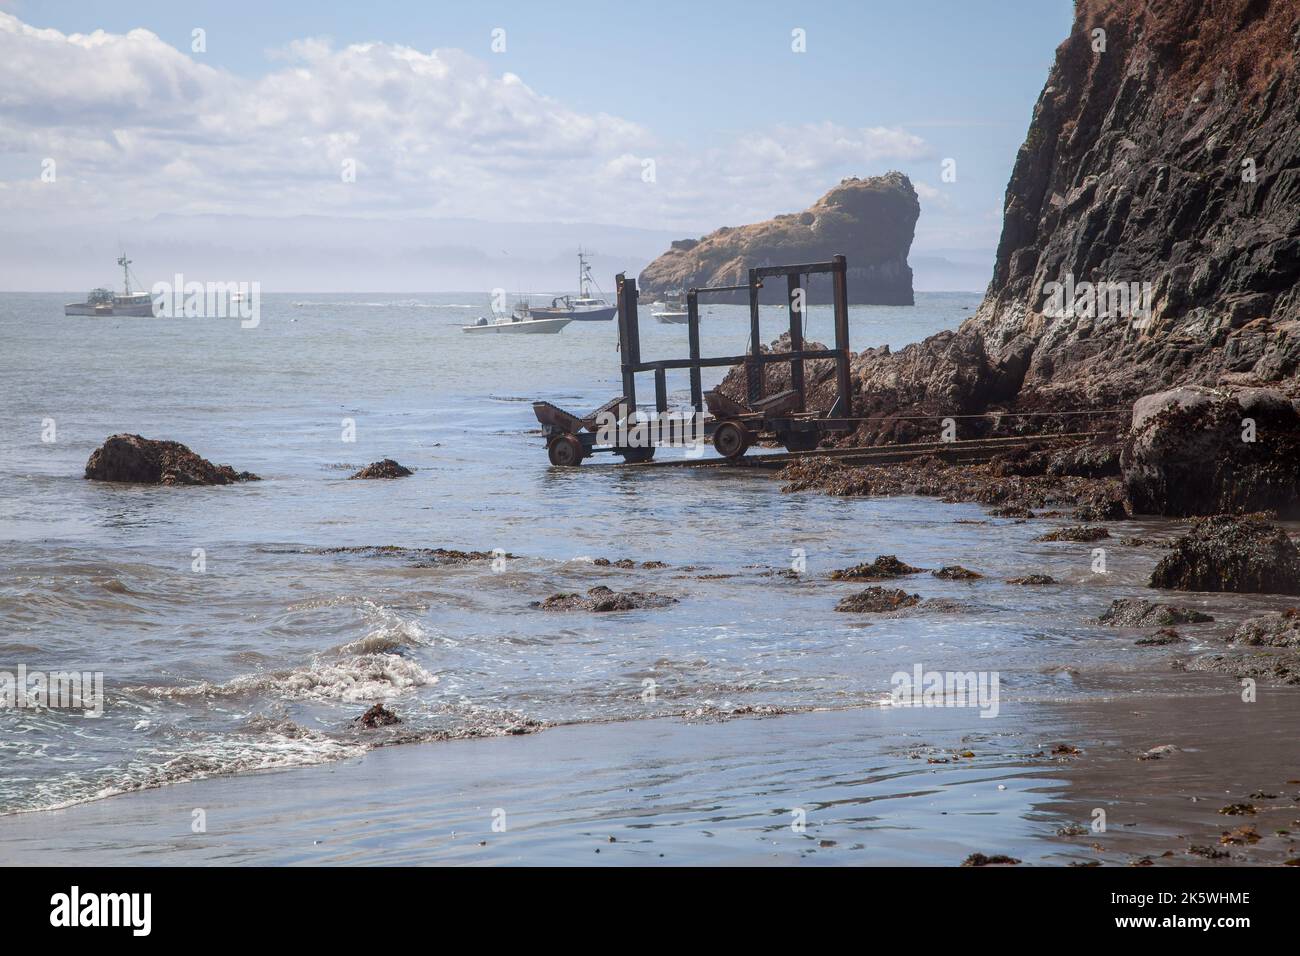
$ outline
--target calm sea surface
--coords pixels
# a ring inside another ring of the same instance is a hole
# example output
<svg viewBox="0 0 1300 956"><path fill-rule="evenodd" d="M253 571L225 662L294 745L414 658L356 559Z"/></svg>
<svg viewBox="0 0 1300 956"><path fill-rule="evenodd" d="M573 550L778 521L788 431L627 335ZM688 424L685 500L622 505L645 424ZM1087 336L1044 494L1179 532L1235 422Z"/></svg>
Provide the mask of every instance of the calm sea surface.
<svg viewBox="0 0 1300 956"><path fill-rule="evenodd" d="M1090 545L1035 541L1050 525L988 518L981 507L914 498L851 500L781 493L779 483L762 477L682 470L550 469L529 403L539 397L584 414L619 391L615 323L574 323L557 336L469 336L458 328L486 310L486 296L467 293L417 296L266 295L259 328L213 319L64 318L65 294L0 294L0 669L103 671L106 712L98 719L63 710L0 710L0 812L43 808L197 776L326 761L361 753L376 735L360 731L352 719L377 700L398 711L411 738L504 732L523 723L623 719L764 705L790 708L866 704L887 697L893 671L925 668L1000 672L1004 697L1047 699L1133 690L1181 693L1164 655L1089 622L1117 596L1139 593L1158 551L1111 545L1106 576L1092 573ZM85 481L81 474L92 449L117 431L182 441L209 459L261 474L263 482L216 488L129 487ZM910 577L908 591L962 601L966 611L884 619L835 613L835 602L854 587L828 581L830 570L889 553L927 569L958 562L986 576L973 584ZM850 310L853 347L899 346L960 323L980 301L971 294L919 294L916 308L857 307ZM665 609L606 614L539 612L529 602L599 584L678 597ZM442 567L409 555L330 552L326 549L387 545L511 552L502 571L485 562ZM740 306L711 306L701 324L705 354L738 354L746 346L747 312ZM645 324L644 358L685 355L685 327ZM418 470L402 481L348 482L350 470L386 456ZM1063 582L1043 589L1004 585L1004 577L1043 571ZM668 562L666 570L596 567L596 557ZM808 337L831 340L829 310L811 310ZM796 581L780 575L801 548L808 572ZM779 308L764 311L772 339L782 327ZM686 375L668 380L679 400L687 389ZM344 441L345 420L355 421L355 442ZM1115 535L1161 528L1131 523ZM1258 598L1227 616L1270 605Z"/></svg>

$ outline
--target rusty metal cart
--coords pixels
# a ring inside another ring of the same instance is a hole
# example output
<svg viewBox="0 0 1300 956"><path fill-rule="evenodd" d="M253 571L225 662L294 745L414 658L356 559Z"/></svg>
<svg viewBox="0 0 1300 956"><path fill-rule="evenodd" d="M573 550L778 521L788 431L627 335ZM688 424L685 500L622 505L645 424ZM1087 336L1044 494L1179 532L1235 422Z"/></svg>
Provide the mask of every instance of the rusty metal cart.
<svg viewBox="0 0 1300 956"><path fill-rule="evenodd" d="M618 324L623 393L586 416L577 416L545 401L534 402L534 411L542 427L551 464L569 467L598 452L620 454L628 464L651 460L655 445L635 447L596 443L601 421L629 422L636 412L636 373L654 372L656 413L668 411L666 374L669 369L689 369L691 405L696 415L703 416L707 402L709 417L704 418L703 434L722 456L738 460L757 441L775 441L791 452L812 450L827 434L852 430L847 299L847 270L844 255L835 255L829 262L751 267L746 285L691 288L687 294L689 358L642 362L636 280L619 273L617 280ZM701 357L699 335L699 297L747 290L750 313L750 345L744 356ZM804 346L802 277L822 273L831 275L835 346L829 349L808 349ZM790 349L763 351L759 319L759 292L765 280L784 276L788 292ZM807 411L804 364L805 360L833 359L836 366L836 400L826 412ZM744 365L749 392L743 402L715 390L702 394L700 369L707 367L731 367ZM766 365L789 362L791 388L769 396L763 395Z"/></svg>

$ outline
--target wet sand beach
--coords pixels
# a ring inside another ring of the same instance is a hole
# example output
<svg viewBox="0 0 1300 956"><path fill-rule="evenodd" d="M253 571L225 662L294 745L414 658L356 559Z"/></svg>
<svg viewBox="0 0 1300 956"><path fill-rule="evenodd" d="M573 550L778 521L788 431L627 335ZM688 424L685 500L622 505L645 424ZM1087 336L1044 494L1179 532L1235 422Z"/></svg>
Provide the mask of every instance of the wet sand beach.
<svg viewBox="0 0 1300 956"><path fill-rule="evenodd" d="M375 749L359 759L305 769L216 778L126 795L60 810L0 817L0 863L37 865L382 864L817 865L958 865L972 853L1008 855L1028 864L1179 865L1276 864L1297 856L1294 838L1275 831L1299 829L1296 689L1264 689L1254 704L1208 689L1203 695L1148 699L1132 692L1070 703L1006 706L996 722L978 717L979 710L873 707L705 722L666 719L560 726L534 735ZM1253 826L1258 842L1221 843L1224 833ZM1256 812L1228 816L1219 811L1234 804L1253 806ZM1104 833L1091 829L1098 807L1107 814ZM192 832L196 809L203 810L207 832ZM807 816L802 833L792 826L797 808ZM1167 748L1157 760L1138 757L1156 747Z"/></svg>

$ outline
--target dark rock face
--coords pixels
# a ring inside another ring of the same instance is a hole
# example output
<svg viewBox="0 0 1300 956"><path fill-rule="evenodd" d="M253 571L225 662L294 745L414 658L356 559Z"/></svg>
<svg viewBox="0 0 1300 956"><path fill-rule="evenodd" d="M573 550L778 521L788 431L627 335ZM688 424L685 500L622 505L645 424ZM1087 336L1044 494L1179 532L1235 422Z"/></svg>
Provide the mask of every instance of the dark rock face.
<svg viewBox="0 0 1300 956"><path fill-rule="evenodd" d="M215 465L193 452L186 446L178 442L146 439L138 435L124 433L111 436L91 454L85 469L85 478L105 481L171 485L223 485L241 481L259 480L257 476L247 472L237 472L228 465Z"/></svg>
<svg viewBox="0 0 1300 956"><path fill-rule="evenodd" d="M921 437L924 429L904 416L973 413L993 408L1022 411L1123 407L1151 392L1190 383L1223 388L1275 386L1294 396L1300 356L1300 128L1294 106L1300 99L1300 75L1295 67L1300 6L1287 0L1169 0L1148 4L1079 0L1071 33L1059 48L1007 186L1002 234L986 299L960 328L893 352L886 348L864 352L854 361L855 414L875 416L852 440L905 441ZM1109 300L1063 312L1051 308L1048 284L1069 278L1077 283L1147 283L1150 308L1140 311ZM1093 31L1105 29L1105 51L1094 51Z"/></svg>
<svg viewBox="0 0 1300 956"><path fill-rule="evenodd" d="M413 475L412 470L401 465L394 460L387 458L370 464L348 477L352 479L392 479Z"/></svg>
<svg viewBox="0 0 1300 956"><path fill-rule="evenodd" d="M1120 627L1167 627L1171 625L1209 622L1214 621L1212 617L1201 612L1189 609L1137 599L1119 599L1114 601L1109 609L1100 616L1099 623Z"/></svg>
<svg viewBox="0 0 1300 956"><path fill-rule="evenodd" d="M1196 521L1188 534L1177 540L1172 551L1157 564L1149 583L1149 587L1193 591L1222 591L1248 593L1300 594L1300 552L1281 529L1257 518L1249 517L1216 516Z"/></svg>
<svg viewBox="0 0 1300 956"><path fill-rule="evenodd" d="M844 253L849 270L848 291L852 304L913 305L912 272L906 261L919 215L919 200L908 177L893 171L882 177L846 179L802 213L781 215L762 223L718 229L698 240L673 241L671 249L648 265L639 278L639 290L652 296L687 288L747 283L749 269L766 265L823 261ZM809 304L831 301L829 276L815 276L805 286ZM788 294L783 282L768 282L760 292L760 303L784 303ZM748 294L743 292L732 296L710 296L710 301L748 302Z"/></svg>
<svg viewBox="0 0 1300 956"><path fill-rule="evenodd" d="M1290 400L1276 389L1248 389L1231 394L1194 385L1143 397L1134 405L1132 431L1121 456L1126 492L1135 512L1182 516L1274 510L1284 517L1300 516L1300 415Z"/></svg>

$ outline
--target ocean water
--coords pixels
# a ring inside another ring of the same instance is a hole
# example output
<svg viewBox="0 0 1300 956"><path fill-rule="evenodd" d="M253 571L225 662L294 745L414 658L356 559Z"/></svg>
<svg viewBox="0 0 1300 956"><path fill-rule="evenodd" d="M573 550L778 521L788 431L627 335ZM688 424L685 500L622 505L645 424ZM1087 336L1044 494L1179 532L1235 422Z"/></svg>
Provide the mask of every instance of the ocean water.
<svg viewBox="0 0 1300 956"><path fill-rule="evenodd" d="M198 777L345 759L388 737L360 729L353 719L378 700L400 714L404 741L511 732L535 723L639 719L751 707L801 708L870 705L887 697L895 670L999 671L1003 695L1028 700L1139 692L1178 694L1207 677L1171 673L1166 649L1144 649L1091 621L1116 597L1138 594L1159 551L1109 543L1108 574L1093 573L1092 545L1037 542L1051 524L989 518L981 507L910 498L848 500L782 492L770 477L710 470L551 469L529 403L539 397L584 414L619 391L615 323L575 323L556 336L469 336L458 328L487 309L484 295L266 295L257 329L220 319L64 318L65 295L0 293L0 669L102 671L106 706L98 719L67 710L0 709L0 813L41 809ZM260 474L263 481L217 488L133 487L85 481L84 462L106 436L120 431L181 441L208 459ZM891 553L921 568L960 563L986 576L968 584L921 575L899 582L911 592L959 601L959 613L921 611L891 618L835 613L835 601L856 588L827 579L830 570ZM900 346L961 322L979 303L976 294L920 294L915 308L854 307L850 314L853 347ZM609 614L541 612L531 602L601 584L677 597L670 607ZM738 354L746 347L747 311L739 306L708 306L701 322L704 354ZM506 563L443 564L402 552L335 550L388 546L509 552ZM685 327L645 324L645 358L685 355ZM387 455L417 471L401 481L347 481L351 470ZM1215 629L1271 604L1217 600ZM1050 573L1062 583L1041 589L1010 586L1003 579L1031 572ZM807 337L831 340L829 309L811 309ZM597 557L667 562L665 569L597 567ZM1114 523L1112 534L1170 533L1167 524ZM797 580L780 575L800 552L808 568ZM763 311L773 339L782 327L782 309ZM686 395L685 374L668 379L678 401Z"/></svg>

